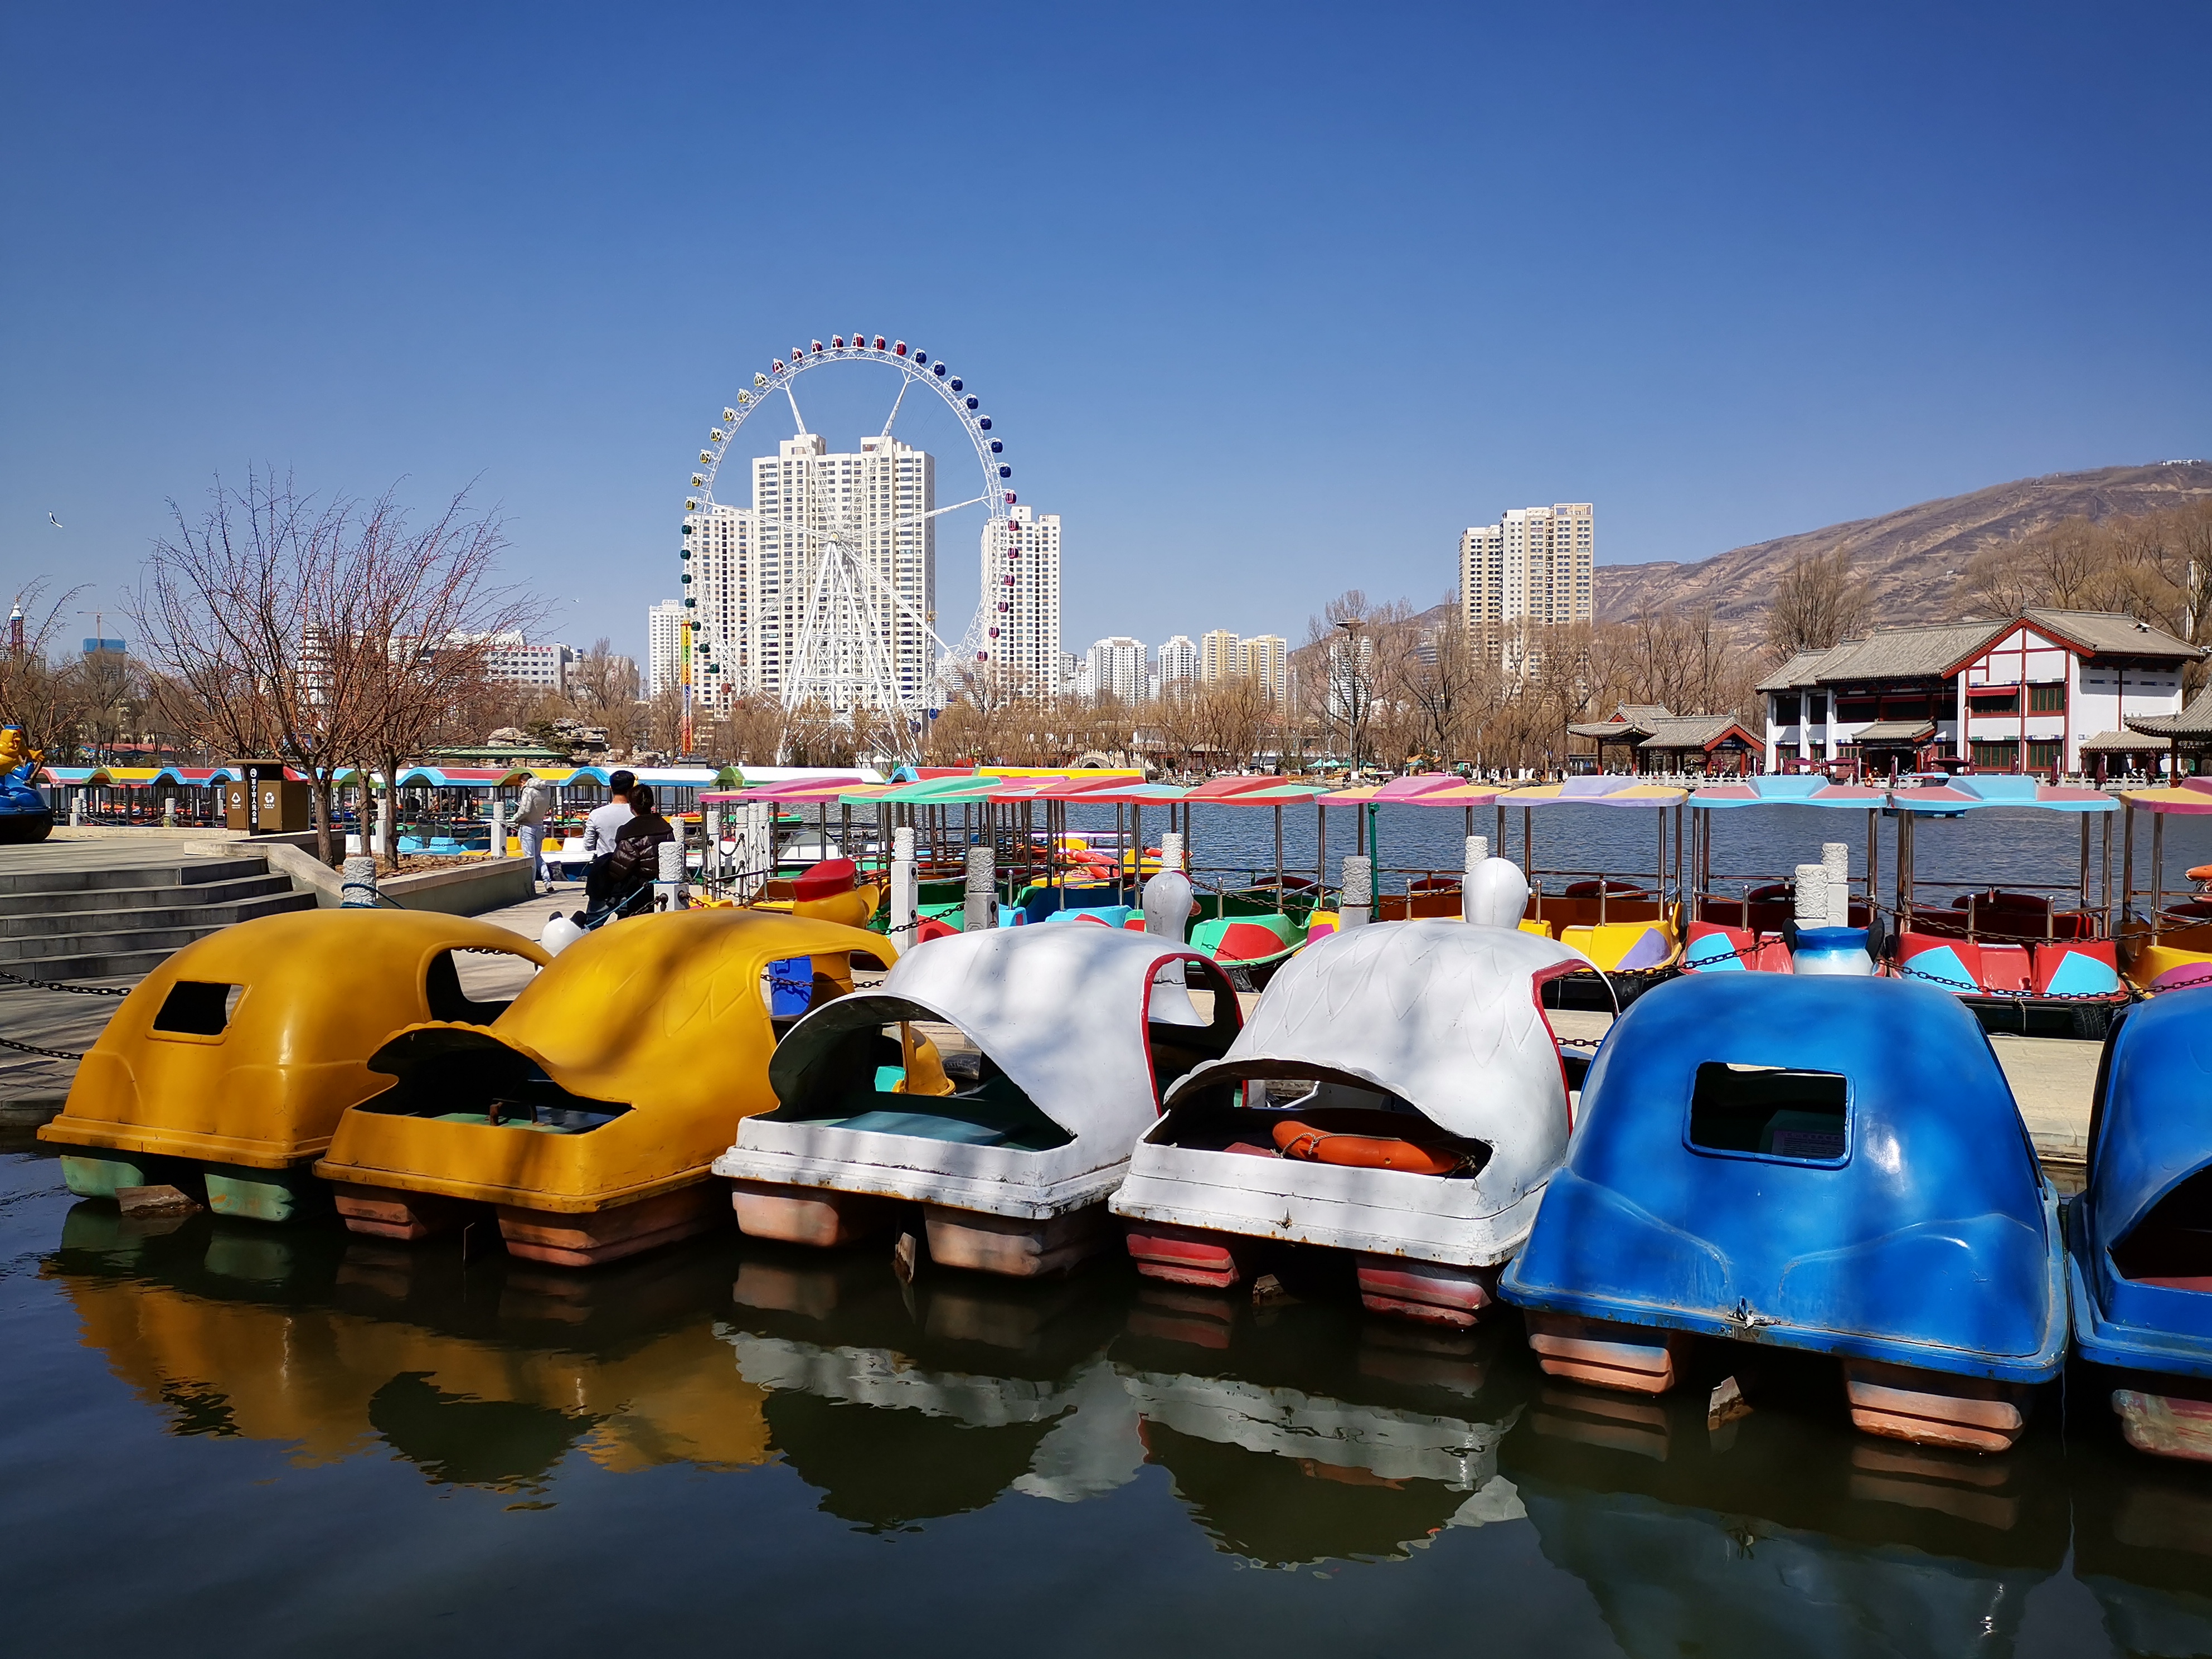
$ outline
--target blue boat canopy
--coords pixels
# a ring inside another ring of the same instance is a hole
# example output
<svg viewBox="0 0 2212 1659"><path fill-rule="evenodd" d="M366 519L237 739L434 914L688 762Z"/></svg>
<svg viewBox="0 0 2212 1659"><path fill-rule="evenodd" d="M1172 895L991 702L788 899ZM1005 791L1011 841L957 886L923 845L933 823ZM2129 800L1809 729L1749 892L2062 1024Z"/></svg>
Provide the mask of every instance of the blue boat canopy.
<svg viewBox="0 0 2212 1659"><path fill-rule="evenodd" d="M1646 993L1612 1029L1589 1074L1568 1161L1548 1190L1528 1245L1504 1279L1505 1294L1524 1306L2016 1382L2045 1382L2057 1372L2067 1331L2057 1211L2001 1069L1973 1014L1936 988L1874 977L1688 975Z"/></svg>
<svg viewBox="0 0 2212 1659"><path fill-rule="evenodd" d="M2076 1340L2084 1357L2099 1364L2212 1377L2212 1243L2205 1223L2212 1210L2212 988L2167 993L2126 1012L2111 1041L2091 1126L2087 1187L2069 1215Z"/></svg>

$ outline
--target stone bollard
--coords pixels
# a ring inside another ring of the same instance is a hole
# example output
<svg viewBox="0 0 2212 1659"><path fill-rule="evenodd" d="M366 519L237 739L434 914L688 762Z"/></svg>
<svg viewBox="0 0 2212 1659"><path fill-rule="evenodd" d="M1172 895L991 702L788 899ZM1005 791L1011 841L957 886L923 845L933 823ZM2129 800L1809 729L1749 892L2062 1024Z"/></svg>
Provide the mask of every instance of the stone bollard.
<svg viewBox="0 0 2212 1659"><path fill-rule="evenodd" d="M69 824L73 828L81 826L82 821L83 794L82 790L72 791L70 801Z"/></svg>
<svg viewBox="0 0 2212 1659"><path fill-rule="evenodd" d="M1795 867L1793 918L1799 929L1827 926L1828 872L1824 864L1801 864Z"/></svg>
<svg viewBox="0 0 2212 1659"><path fill-rule="evenodd" d="M1363 855L1346 855L1342 861L1341 891L1339 906L1340 927L1366 926L1372 919L1372 889L1371 859Z"/></svg>
<svg viewBox="0 0 2212 1659"><path fill-rule="evenodd" d="M707 803L702 805L702 884L710 896L718 896L721 881L720 853L721 807L719 803Z"/></svg>
<svg viewBox="0 0 2212 1659"><path fill-rule="evenodd" d="M1184 836L1181 832L1168 831L1163 833L1161 839L1161 867L1163 871L1172 870L1188 874L1184 849Z"/></svg>
<svg viewBox="0 0 2212 1659"><path fill-rule="evenodd" d="M981 931L996 927L998 921L998 903L995 883L995 854L989 846L972 846L968 849L963 931Z"/></svg>
<svg viewBox="0 0 2212 1659"><path fill-rule="evenodd" d="M680 830L677 837L658 846L658 878L655 884L654 909L658 911L675 911L685 908L685 850Z"/></svg>
<svg viewBox="0 0 2212 1659"><path fill-rule="evenodd" d="M489 855L494 859L507 857L507 833L506 805L502 802L493 802L490 807L490 831L488 847Z"/></svg>
<svg viewBox="0 0 2212 1659"><path fill-rule="evenodd" d="M912 825L901 825L893 830L893 854L890 875L889 941L902 955L913 949L918 931L918 883L915 862L915 835Z"/></svg>
<svg viewBox="0 0 2212 1659"><path fill-rule="evenodd" d="M165 799L163 805L163 826L165 830L173 830L176 826L176 801L174 796Z"/></svg>
<svg viewBox="0 0 2212 1659"><path fill-rule="evenodd" d="M1849 925L1849 883L1850 848L1847 843L1831 842L1823 844L1822 859L1827 888L1826 915L1829 926L1841 927Z"/></svg>
<svg viewBox="0 0 2212 1659"><path fill-rule="evenodd" d="M376 860L373 855L348 856L343 866L340 908L375 908L379 903Z"/></svg>
<svg viewBox="0 0 2212 1659"><path fill-rule="evenodd" d="M1465 838L1464 863L1462 882L1462 921L1475 921L1474 892L1477 872L1489 855L1487 837L1480 836L1469 836Z"/></svg>

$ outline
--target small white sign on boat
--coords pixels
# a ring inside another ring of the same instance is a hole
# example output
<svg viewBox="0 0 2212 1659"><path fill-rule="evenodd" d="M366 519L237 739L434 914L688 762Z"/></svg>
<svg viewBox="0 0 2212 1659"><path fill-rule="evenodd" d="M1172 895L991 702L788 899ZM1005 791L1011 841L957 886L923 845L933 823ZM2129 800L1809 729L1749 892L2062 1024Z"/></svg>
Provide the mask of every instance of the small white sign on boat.
<svg viewBox="0 0 2212 1659"><path fill-rule="evenodd" d="M1355 1252L1363 1299L1371 1310L1445 1325L1467 1326L1492 1298L1497 1273L1526 1240L1545 1187L1565 1155L1573 1106L1563 1056L1540 1002L1546 981L1594 968L1580 952L1537 934L1449 920L1419 920L1357 927L1310 945L1280 969L1246 1027L1224 1055L1191 1069L1169 1093L1166 1115L1145 1135L1110 1207L1129 1222L1128 1246L1142 1273L1174 1282L1227 1288L1253 1271L1253 1241L1272 1240Z"/></svg>
<svg viewBox="0 0 2212 1659"><path fill-rule="evenodd" d="M885 1231L908 1206L921 1204L933 1261L1029 1278L1064 1270L1115 1242L1104 1201L1125 1175L1132 1146L1157 1117L1164 1091L1193 1066L1227 1051L1241 1023L1237 998L1218 969L1202 955L1167 939L1080 921L965 934L933 940L902 957L878 987L820 1006L791 1029L769 1067L779 1109L746 1120L714 1170L732 1180L738 1224L749 1234L823 1246L847 1244ZM1212 992L1210 1012L1200 1012L1192 992Z"/></svg>

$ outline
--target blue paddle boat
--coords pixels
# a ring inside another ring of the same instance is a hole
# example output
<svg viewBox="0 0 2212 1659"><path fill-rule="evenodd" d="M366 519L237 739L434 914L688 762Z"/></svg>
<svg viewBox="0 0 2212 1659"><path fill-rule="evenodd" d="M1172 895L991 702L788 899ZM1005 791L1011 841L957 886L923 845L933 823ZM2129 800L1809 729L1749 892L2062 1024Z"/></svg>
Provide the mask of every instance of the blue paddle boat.
<svg viewBox="0 0 2212 1659"><path fill-rule="evenodd" d="M1874 1434L1983 1452L2007 1449L2024 1430L2035 1386L2057 1376L2067 1338L2058 1211L1988 1041L1971 1012L1936 987L1870 978L1690 975L1650 991L1614 1025L1589 1070L1568 1160L1548 1189L1528 1245L1502 1280L1504 1296L1526 1309L1530 1342L1547 1374L1630 1392L1660 1395L1679 1382L1695 1335L1831 1353L1841 1359L1854 1425Z"/></svg>
<svg viewBox="0 0 2212 1659"><path fill-rule="evenodd" d="M2212 1462L2212 1103L2206 1095L2206 1073L2212 1059L2212 988L2172 992L2126 1012L2116 1027L2103 1060L2090 1132L2087 1188L2068 1206L2067 1224L2073 1331L2081 1358L2111 1370L2112 1401L2130 1444L2153 1454Z"/></svg>

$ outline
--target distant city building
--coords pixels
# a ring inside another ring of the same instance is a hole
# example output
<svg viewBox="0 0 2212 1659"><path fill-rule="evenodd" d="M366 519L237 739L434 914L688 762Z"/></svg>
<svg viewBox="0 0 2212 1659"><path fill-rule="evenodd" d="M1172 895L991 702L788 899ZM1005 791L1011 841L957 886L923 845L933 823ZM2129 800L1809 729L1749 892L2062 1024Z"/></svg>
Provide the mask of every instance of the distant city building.
<svg viewBox="0 0 2212 1659"><path fill-rule="evenodd" d="M661 620L662 606L654 607L654 625L668 629L666 658L662 659L659 634L653 638L651 687L654 693L682 684L681 640L675 626L688 617L693 623L691 680L695 702L708 707L725 707L734 694L752 690L753 619L756 613L757 519L753 510L714 503L684 520L684 596L672 623Z"/></svg>
<svg viewBox="0 0 2212 1659"><path fill-rule="evenodd" d="M1194 685L1199 682L1199 653L1197 645L1186 635L1177 634L1164 643L1158 649L1157 678L1159 692L1164 694L1177 688Z"/></svg>
<svg viewBox="0 0 2212 1659"><path fill-rule="evenodd" d="M1078 672L1082 694L1093 697L1112 696L1133 704L1141 699L1147 686L1147 651L1142 641L1126 636L1113 636L1096 641L1090 648L1083 669Z"/></svg>
<svg viewBox="0 0 2212 1659"><path fill-rule="evenodd" d="M486 678L495 683L530 685L564 696L568 689L568 668L577 654L568 645L556 643L532 643L518 632L489 635L489 647L484 660ZM486 640L485 635L456 636L471 643Z"/></svg>
<svg viewBox="0 0 2212 1659"><path fill-rule="evenodd" d="M655 696L680 684L681 625L687 611L683 599L659 601L650 608L648 615L648 695ZM687 561L687 572L696 561L696 557Z"/></svg>
<svg viewBox="0 0 2212 1659"><path fill-rule="evenodd" d="M87 637L82 640L82 654L88 657L104 653L119 655L127 655L127 641L123 638L104 637Z"/></svg>
<svg viewBox="0 0 2212 1659"><path fill-rule="evenodd" d="M1058 690L1063 695L1073 696L1088 696L1082 684L1082 677L1087 666L1087 658L1080 658L1064 650L1059 655L1060 669L1057 682Z"/></svg>
<svg viewBox="0 0 2212 1659"><path fill-rule="evenodd" d="M1594 509L1589 502L1509 510L1498 524L1471 527L1462 533L1460 553L1460 587L1462 617L1470 630L1484 630L1504 642L1506 655L1519 659L1510 638L1516 629L1590 622L1594 617Z"/></svg>
<svg viewBox="0 0 2212 1659"><path fill-rule="evenodd" d="M1286 642L1282 636L1265 635L1247 638L1243 642L1244 673L1259 683L1266 697L1280 703L1285 696Z"/></svg>
<svg viewBox="0 0 2212 1659"><path fill-rule="evenodd" d="M1200 684L1212 684L1245 673L1246 668L1240 636L1231 632L1216 629L1203 634L1198 646L1198 677Z"/></svg>
<svg viewBox="0 0 2212 1659"><path fill-rule="evenodd" d="M1006 520L988 520L981 533L981 570L985 588L991 586L994 568L1003 570L995 599L985 595L997 634L988 643L992 660L1002 669L1009 684L1019 693L1048 695L1059 690L1060 650L1060 518L1057 515L1036 516L1028 505L1012 507Z"/></svg>

